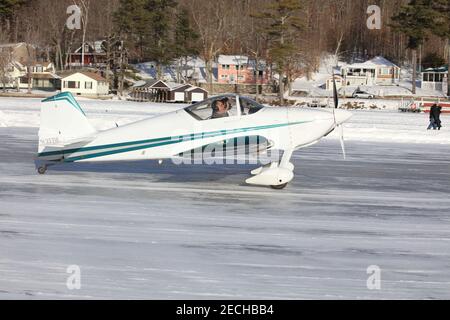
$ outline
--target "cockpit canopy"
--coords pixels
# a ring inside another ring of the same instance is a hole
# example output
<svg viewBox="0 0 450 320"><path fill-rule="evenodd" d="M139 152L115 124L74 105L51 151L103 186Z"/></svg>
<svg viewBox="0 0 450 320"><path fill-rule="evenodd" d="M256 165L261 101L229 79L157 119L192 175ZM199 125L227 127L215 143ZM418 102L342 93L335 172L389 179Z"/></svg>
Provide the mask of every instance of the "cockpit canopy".
<svg viewBox="0 0 450 320"><path fill-rule="evenodd" d="M248 98L237 95L225 95L221 96L217 96L195 104L184 109L197 120L211 120L229 117L246 116L254 114L261 110L264 106Z"/></svg>

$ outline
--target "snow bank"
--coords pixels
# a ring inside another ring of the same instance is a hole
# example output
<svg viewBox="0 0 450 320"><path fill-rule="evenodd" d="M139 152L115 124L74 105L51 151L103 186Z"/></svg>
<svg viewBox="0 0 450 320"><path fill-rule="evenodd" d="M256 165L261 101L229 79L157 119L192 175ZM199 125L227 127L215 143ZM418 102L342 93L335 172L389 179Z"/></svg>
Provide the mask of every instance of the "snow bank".
<svg viewBox="0 0 450 320"><path fill-rule="evenodd" d="M355 115L348 123L344 125L344 135L346 140L351 141L384 142L407 143L437 144L450 145L450 116L442 116L443 127L441 131L426 130L429 123L427 114L417 114L401 113L393 111L381 110L365 111L359 110L351 112ZM338 132L334 132L327 138L336 139L339 137Z"/></svg>

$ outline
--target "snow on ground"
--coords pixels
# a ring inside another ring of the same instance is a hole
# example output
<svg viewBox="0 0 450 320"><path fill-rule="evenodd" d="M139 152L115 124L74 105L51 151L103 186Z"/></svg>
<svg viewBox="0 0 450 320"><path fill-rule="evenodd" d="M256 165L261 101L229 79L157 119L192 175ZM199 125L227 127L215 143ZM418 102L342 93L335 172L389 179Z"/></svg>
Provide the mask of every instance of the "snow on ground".
<svg viewBox="0 0 450 320"><path fill-rule="evenodd" d="M287 189L280 191L245 185L244 181L255 166L240 165L192 166L176 166L169 160L160 165L153 161L115 164L69 164L50 168L46 175L37 175L33 161L37 147L39 99L0 98L0 202L0 299L88 299L95 298L130 299L315 299L450 299L450 205L449 118L444 118L443 132L426 132L427 116L422 114L404 114L391 111L358 111L345 129L348 159L343 161L336 136L296 153L293 158L296 177ZM80 99L80 103L93 123L101 129L178 109L183 106ZM68 290L66 269L70 264L81 267L81 290ZM381 290L367 290L367 268L372 265L381 267Z"/></svg>
<svg viewBox="0 0 450 320"><path fill-rule="evenodd" d="M205 62L201 58L195 57L189 57L187 63L184 61L180 61L180 66L183 75L187 75L189 77L196 80L201 83L207 83L207 75ZM139 63L133 66L139 71L139 76L143 79L156 79L157 75L156 62L145 62L143 63ZM173 65L163 67L163 79L167 81L176 82L177 80L177 66L178 62L175 61ZM213 78L217 80L217 67L215 63L213 63Z"/></svg>
<svg viewBox="0 0 450 320"><path fill-rule="evenodd" d="M354 117L345 125L345 136L348 141L370 141L410 143L425 143L450 144L450 116L446 115L442 117L444 128L440 131L427 131L428 121L428 114L418 114L400 113L393 108L398 105L398 101L380 100L371 100L368 104L373 104L381 108L388 106L388 110L353 110ZM104 130L118 125L122 125L149 117L176 110L187 106L182 104L167 104L147 103L113 100L106 101L85 99L77 99L89 119L98 130ZM39 120L40 100L25 98L0 98L0 127L39 127ZM347 101L360 102L360 100L348 99L342 101L343 105ZM335 131L329 138L334 139L338 137Z"/></svg>
<svg viewBox="0 0 450 320"><path fill-rule="evenodd" d="M325 90L325 85L328 78L330 78L332 73L339 74L342 67L349 65L345 62L341 61L336 61L336 56L332 55L324 55L321 60L319 68L316 72L311 74L310 78L302 77L296 79L292 85L293 91L307 92L310 97L326 97L330 95L330 91ZM396 85L383 85L359 86L360 89L381 97L413 97L412 90L412 68L401 68L401 81ZM441 91L422 89L420 81L418 79L415 97L439 97L444 98L445 94ZM351 97L353 93L358 87L348 86L339 89L340 94L344 96Z"/></svg>

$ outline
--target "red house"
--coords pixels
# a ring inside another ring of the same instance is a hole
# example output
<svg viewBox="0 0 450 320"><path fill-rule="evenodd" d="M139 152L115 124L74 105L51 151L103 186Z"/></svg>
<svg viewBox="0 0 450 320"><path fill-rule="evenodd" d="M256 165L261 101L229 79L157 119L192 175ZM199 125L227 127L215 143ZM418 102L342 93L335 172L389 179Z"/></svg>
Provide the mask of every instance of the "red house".
<svg viewBox="0 0 450 320"><path fill-rule="evenodd" d="M220 55L218 59L218 83L225 84L267 84L269 80L266 64L264 61L259 61L257 65L255 60L250 59L246 56L236 55Z"/></svg>
<svg viewBox="0 0 450 320"><path fill-rule="evenodd" d="M69 61L68 66L73 67L102 67L106 66L107 58L106 54L102 47L102 41L97 41L93 42L86 42L84 45L84 61L82 62L83 51L81 45L79 48L69 55Z"/></svg>

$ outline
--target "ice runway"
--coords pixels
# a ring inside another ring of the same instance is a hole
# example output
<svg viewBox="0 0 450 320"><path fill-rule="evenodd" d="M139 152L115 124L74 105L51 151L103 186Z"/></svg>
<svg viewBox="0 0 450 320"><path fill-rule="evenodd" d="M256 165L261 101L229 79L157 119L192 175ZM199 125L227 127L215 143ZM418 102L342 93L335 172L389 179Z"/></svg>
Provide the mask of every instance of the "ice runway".
<svg viewBox="0 0 450 320"><path fill-rule="evenodd" d="M377 142L349 142L347 162L342 159L338 141L328 140L294 155L296 179L282 192L242 184L255 166L176 166L170 163L129 163L122 165L72 164L50 169L44 177L36 174L33 162L37 141L37 128L0 128L0 298L51 299L83 298L144 299L160 298L175 299L391 299L450 299L450 145L388 144ZM381 290L368 291L366 270L371 264L381 267ZM66 286L68 265L78 265L81 269L81 290L69 290Z"/></svg>

